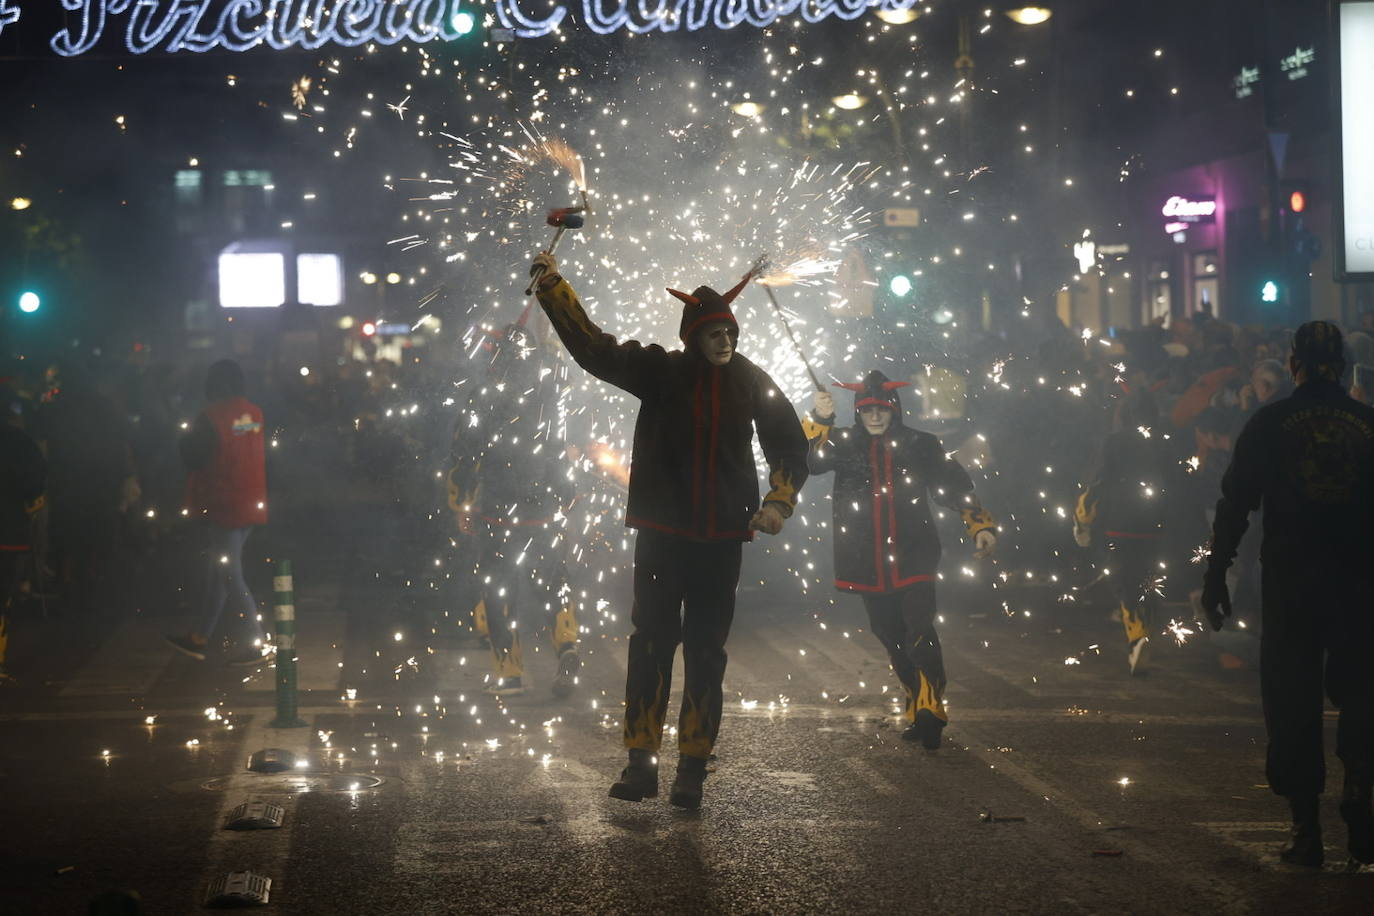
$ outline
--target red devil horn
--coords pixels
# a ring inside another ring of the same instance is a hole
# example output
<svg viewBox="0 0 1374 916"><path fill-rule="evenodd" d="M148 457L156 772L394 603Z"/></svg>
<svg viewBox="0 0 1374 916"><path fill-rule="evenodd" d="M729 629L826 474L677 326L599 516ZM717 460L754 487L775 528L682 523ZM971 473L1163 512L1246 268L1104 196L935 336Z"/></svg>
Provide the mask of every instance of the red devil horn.
<svg viewBox="0 0 1374 916"><path fill-rule="evenodd" d="M700 305L700 300L692 295L670 288L666 288L669 293L683 302L692 305Z"/></svg>
<svg viewBox="0 0 1374 916"><path fill-rule="evenodd" d="M885 390L892 390L903 387L908 387L911 383L900 381L887 381L882 383L882 388Z"/></svg>
<svg viewBox="0 0 1374 916"><path fill-rule="evenodd" d="M835 382L836 386L849 390L859 392L864 390L864 385L861 383L853 383Z"/></svg>
<svg viewBox="0 0 1374 916"><path fill-rule="evenodd" d="M728 304L734 300L750 281L754 275L750 272L745 275L735 286L722 295L722 299Z"/></svg>

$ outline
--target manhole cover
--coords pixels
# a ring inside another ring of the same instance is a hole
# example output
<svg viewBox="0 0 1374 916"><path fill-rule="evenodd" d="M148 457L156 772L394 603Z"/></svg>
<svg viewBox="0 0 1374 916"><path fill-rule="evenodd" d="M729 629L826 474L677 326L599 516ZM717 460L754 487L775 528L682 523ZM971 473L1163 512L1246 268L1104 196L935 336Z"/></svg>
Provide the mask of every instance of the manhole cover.
<svg viewBox="0 0 1374 916"><path fill-rule="evenodd" d="M385 780L375 775L343 773L319 774L292 772L248 777L234 776L222 776L202 782L201 788L214 791L230 788L250 788L256 792L311 793L332 793L364 791L380 786Z"/></svg>

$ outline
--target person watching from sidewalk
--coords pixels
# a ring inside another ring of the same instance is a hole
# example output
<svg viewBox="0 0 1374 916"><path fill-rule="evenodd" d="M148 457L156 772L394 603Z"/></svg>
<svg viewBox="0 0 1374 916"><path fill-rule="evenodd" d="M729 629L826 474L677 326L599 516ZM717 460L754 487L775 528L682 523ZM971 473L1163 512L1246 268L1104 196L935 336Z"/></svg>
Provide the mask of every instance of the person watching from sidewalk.
<svg viewBox="0 0 1374 916"><path fill-rule="evenodd" d="M1268 738L1265 769L1271 790L1289 801L1293 823L1291 841L1279 854L1285 863L1319 868L1324 858L1318 800L1324 789L1323 690L1339 710L1336 751L1346 771L1340 811L1348 829L1348 852L1358 863L1374 864L1374 668L1367 657L1374 642L1374 617L1368 610L1374 579L1367 556L1367 536L1374 524L1374 409L1353 400L1341 386L1346 363L1341 331L1330 322L1312 321L1297 328L1287 366L1297 386L1289 396L1260 409L1243 427L1221 485L1202 597L1203 610L1212 629L1220 631L1232 612L1226 576L1254 511L1263 507L1260 674L1261 696Z"/></svg>
<svg viewBox="0 0 1374 916"><path fill-rule="evenodd" d="M10 683L11 679L6 670L9 619L18 594L22 561L32 556L32 515L42 508L46 476L46 462L37 444L19 425L19 416L22 406L17 395L6 382L0 381L0 516L0 685Z"/></svg>
<svg viewBox="0 0 1374 916"><path fill-rule="evenodd" d="M204 386L208 403L179 444L183 463L188 470L184 512L200 527L204 545L203 562L204 576L198 612L186 635L165 637L181 653L203 661L227 603L233 615L233 629L227 661L230 665L252 665L261 662L267 649L256 603L243 574L243 548L253 528L268 521L263 415L259 407L244 397L245 384L241 367L229 358L210 365Z"/></svg>
<svg viewBox="0 0 1374 916"><path fill-rule="evenodd" d="M904 739L938 749L948 718L943 697L947 683L936 625L935 579L942 550L930 508L931 501L959 513L980 558L992 555L997 539L995 520L979 503L966 470L945 451L938 437L903 425L898 389L908 383L891 381L880 371L872 370L857 384L840 384L855 392L855 425L836 429L833 396L827 391L816 391L812 413L802 424L810 446L809 466L813 475L834 472L833 517L835 588L862 596L872 630L887 651L893 669L906 691Z"/></svg>
<svg viewBox="0 0 1374 916"><path fill-rule="evenodd" d="M736 351L740 329L730 305L752 276L723 294L703 285L690 294L669 290L683 305L679 333L684 351L614 339L593 323L550 253L540 253L531 264L539 301L572 358L589 373L641 399L634 433L626 526L637 529L633 577L634 602L628 654L624 737L629 763L610 790L611 797L634 802L658 795L657 754L661 744L676 646L682 643L685 677L678 731L679 763L669 802L692 810L700 806L707 764L720 728L727 639L732 621L744 543L758 530L777 535L796 505L797 493L807 477L807 450L796 413L768 374ZM761 500L752 447L755 430L769 467L770 491Z"/></svg>

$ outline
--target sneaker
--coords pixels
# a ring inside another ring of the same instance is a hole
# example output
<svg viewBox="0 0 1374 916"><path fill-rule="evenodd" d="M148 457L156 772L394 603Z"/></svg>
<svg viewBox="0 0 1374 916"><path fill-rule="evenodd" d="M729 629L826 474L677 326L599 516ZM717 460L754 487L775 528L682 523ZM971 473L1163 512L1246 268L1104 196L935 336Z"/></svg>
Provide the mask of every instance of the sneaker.
<svg viewBox="0 0 1374 916"><path fill-rule="evenodd" d="M680 758L676 776L670 794L670 805L688 810L696 810L700 808L703 795L703 786L706 775L706 761L699 758L685 757Z"/></svg>
<svg viewBox="0 0 1374 916"><path fill-rule="evenodd" d="M256 667L267 664L272 660L272 651L264 647L252 646L246 646L232 651L226 656L225 664L232 667Z"/></svg>
<svg viewBox="0 0 1374 916"><path fill-rule="evenodd" d="M937 750L941 745L944 724L934 714L927 710L922 710L917 713L916 720L905 728L901 736L903 740L921 743L923 747L929 750Z"/></svg>
<svg viewBox="0 0 1374 916"><path fill-rule="evenodd" d="M497 678L487 683L482 689L483 693L491 696L504 697L524 694L526 690L521 677Z"/></svg>
<svg viewBox="0 0 1374 916"><path fill-rule="evenodd" d="M569 649L560 654L558 671L552 683L552 693L557 698L566 698L571 694L574 688L581 665L580 659L575 649Z"/></svg>
<svg viewBox="0 0 1374 916"><path fill-rule="evenodd" d="M1351 857L1364 865L1374 864L1374 811L1367 797L1362 800L1350 799L1342 801L1339 809L1341 815L1347 826L1348 834L1347 848Z"/></svg>
<svg viewBox="0 0 1374 916"><path fill-rule="evenodd" d="M1281 861L1287 864L1319 869L1324 863L1324 849L1319 825L1314 824L1310 825L1294 825L1290 842L1280 850L1279 857Z"/></svg>
<svg viewBox="0 0 1374 916"><path fill-rule="evenodd" d="M632 748L629 753L629 765L624 768L618 781L609 788L609 797L625 801L638 802L644 799L657 797L659 791L658 784L658 769L652 753Z"/></svg>
<svg viewBox="0 0 1374 916"><path fill-rule="evenodd" d="M1148 666L1149 652L1149 637L1140 637L1130 645L1128 657L1130 672L1133 676L1144 673Z"/></svg>
<svg viewBox="0 0 1374 916"><path fill-rule="evenodd" d="M201 661L205 661L207 646L205 642L196 640L189 635L180 637L174 636L164 636L165 641L176 650L191 658Z"/></svg>

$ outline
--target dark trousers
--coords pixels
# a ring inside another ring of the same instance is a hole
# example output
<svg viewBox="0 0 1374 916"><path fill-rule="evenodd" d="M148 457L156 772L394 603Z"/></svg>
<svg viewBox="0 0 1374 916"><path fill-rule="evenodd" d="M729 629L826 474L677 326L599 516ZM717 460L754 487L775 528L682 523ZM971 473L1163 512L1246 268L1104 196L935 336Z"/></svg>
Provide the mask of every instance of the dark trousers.
<svg viewBox="0 0 1374 916"><path fill-rule="evenodd" d="M1316 795L1324 790L1323 691L1339 710L1336 752L1347 769L1369 774L1374 768L1374 666L1369 661L1374 638L1374 613L1370 606L1370 583L1351 575L1351 568L1334 569L1324 564L1265 564L1262 571L1261 691L1268 738L1266 772L1271 789L1281 796L1294 797Z"/></svg>
<svg viewBox="0 0 1374 916"><path fill-rule="evenodd" d="M1156 608L1159 602L1159 582L1165 574L1159 565L1163 551L1159 538L1122 538L1111 542L1102 563L1111 571L1108 580L1120 605L1122 621L1128 640L1132 642L1149 634L1155 623Z"/></svg>
<svg viewBox="0 0 1374 916"><path fill-rule="evenodd" d="M486 523L478 567L488 638L495 653L509 652L518 640L518 621L523 608L531 612L526 619L537 625L547 622L556 651L573 647L577 640L575 617L571 612L571 589L569 573L560 551L549 545L557 533L541 528L502 527Z"/></svg>
<svg viewBox="0 0 1374 916"><path fill-rule="evenodd" d="M923 581L897 592L882 594L864 594L863 599L872 631L887 651L894 671L907 692L906 719L911 722L922 709L931 713L941 722L947 721L943 700L946 678L941 649L935 626L936 603L934 581Z"/></svg>
<svg viewBox="0 0 1374 916"><path fill-rule="evenodd" d="M732 622L742 555L741 541L698 542L641 529L635 544L633 631L629 641L624 734L625 747L657 752L661 743L676 648L683 645L684 689L677 732L680 754L703 759L710 756L719 730L722 707L722 684L727 661L725 645Z"/></svg>

